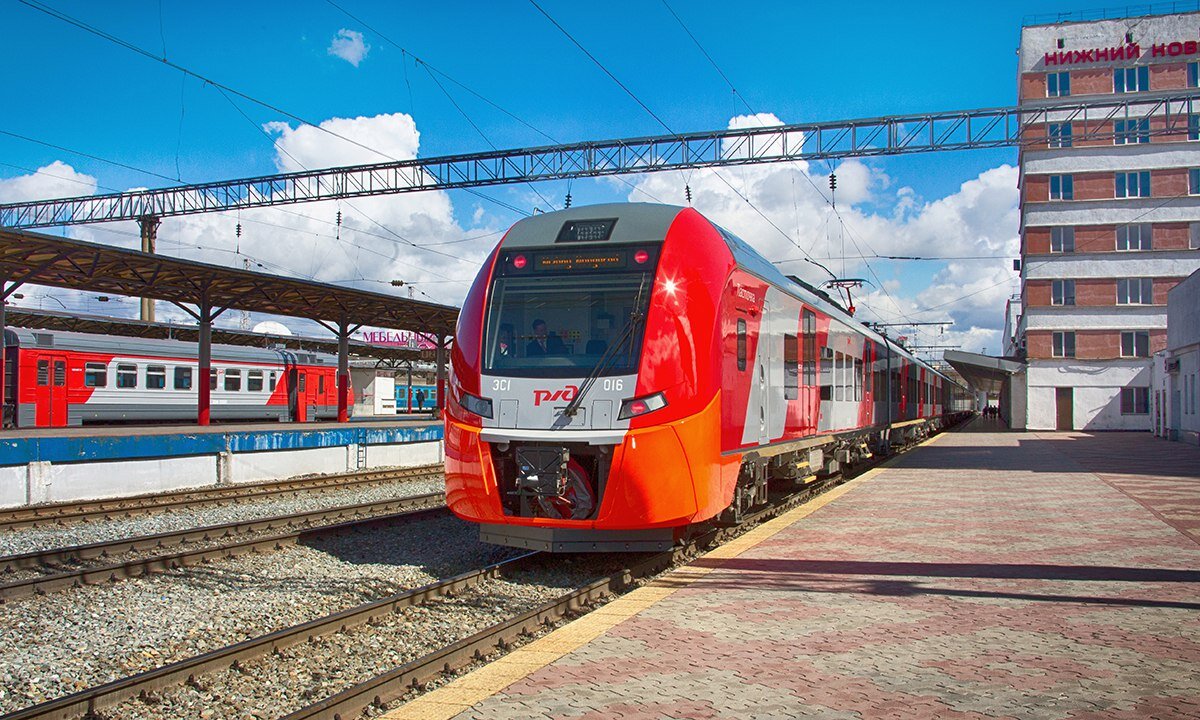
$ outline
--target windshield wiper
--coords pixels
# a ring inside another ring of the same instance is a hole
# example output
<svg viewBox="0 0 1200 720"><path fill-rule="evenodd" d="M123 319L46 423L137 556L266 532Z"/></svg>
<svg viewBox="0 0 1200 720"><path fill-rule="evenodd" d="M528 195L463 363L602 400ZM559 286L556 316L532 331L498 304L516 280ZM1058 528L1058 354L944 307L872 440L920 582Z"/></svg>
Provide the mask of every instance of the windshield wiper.
<svg viewBox="0 0 1200 720"><path fill-rule="evenodd" d="M584 397L602 374L610 367L624 347L628 342L630 356L627 365L631 364L636 328L645 317L641 309L647 274L643 274L636 299L628 321L617 340L607 348L593 369L583 380L574 396L562 412L560 418L573 418L577 413ZM552 429L557 429L570 423L560 424L556 422Z"/></svg>

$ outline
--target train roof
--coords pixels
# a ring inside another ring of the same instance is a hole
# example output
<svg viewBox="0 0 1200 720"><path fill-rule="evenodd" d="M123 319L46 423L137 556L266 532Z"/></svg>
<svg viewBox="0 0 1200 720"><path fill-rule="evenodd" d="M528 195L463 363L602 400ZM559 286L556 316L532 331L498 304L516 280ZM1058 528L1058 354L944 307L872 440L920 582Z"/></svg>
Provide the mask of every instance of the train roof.
<svg viewBox="0 0 1200 720"><path fill-rule="evenodd" d="M6 328L4 332L5 344L10 347L14 345L27 348L54 349L82 352L107 353L185 358L198 358L198 347L196 343L183 341L114 336L66 331L36 330L23 328ZM262 348L213 344L212 349L212 360L227 362L295 363L320 365L327 364L336 366L336 358L329 354L284 349Z"/></svg>
<svg viewBox="0 0 1200 720"><path fill-rule="evenodd" d="M679 213L689 208L673 205L650 203L610 203L576 207L537 215L518 221L507 233L501 243L503 247L548 247L562 244L564 232L571 221L614 221L603 241L611 243L662 243ZM825 293L801 280L784 275L779 269L738 236L707 220L719 231L739 267L844 323L855 327L878 343L890 345L913 362L948 380L947 376L855 318Z"/></svg>

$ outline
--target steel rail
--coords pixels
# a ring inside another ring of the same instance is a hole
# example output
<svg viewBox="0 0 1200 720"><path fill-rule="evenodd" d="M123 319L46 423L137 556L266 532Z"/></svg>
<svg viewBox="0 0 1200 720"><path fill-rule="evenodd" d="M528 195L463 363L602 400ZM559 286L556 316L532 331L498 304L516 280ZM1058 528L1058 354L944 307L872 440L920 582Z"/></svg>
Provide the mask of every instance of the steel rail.
<svg viewBox="0 0 1200 720"><path fill-rule="evenodd" d="M44 567L57 563L79 562L109 556L227 538L286 527L302 526L290 532L209 547L156 555L106 565L68 569L0 585L0 603L15 598L136 577L218 559L230 558L256 551L280 549L314 536L340 533L352 529L404 520L414 520L425 514L439 514L447 512L441 492L272 517L71 547L39 551L0 558L1 572ZM336 520L344 520L334 524L320 524Z"/></svg>
<svg viewBox="0 0 1200 720"><path fill-rule="evenodd" d="M278 496L330 491L351 487L367 486L400 480L434 477L442 474L442 464L402 468L361 471L307 478L182 490L177 492L145 494L112 499L33 506L0 511L0 530L10 530L47 525L58 525L129 517L184 507L188 508Z"/></svg>
<svg viewBox="0 0 1200 720"><path fill-rule="evenodd" d="M529 553L517 557L310 621L290 627L76 693L15 711L3 716L0 720L67 720L84 716L98 716L102 710L143 694L188 682L197 683L199 677L324 635L355 627L379 617L471 587L485 580L500 577L523 566L541 553Z"/></svg>

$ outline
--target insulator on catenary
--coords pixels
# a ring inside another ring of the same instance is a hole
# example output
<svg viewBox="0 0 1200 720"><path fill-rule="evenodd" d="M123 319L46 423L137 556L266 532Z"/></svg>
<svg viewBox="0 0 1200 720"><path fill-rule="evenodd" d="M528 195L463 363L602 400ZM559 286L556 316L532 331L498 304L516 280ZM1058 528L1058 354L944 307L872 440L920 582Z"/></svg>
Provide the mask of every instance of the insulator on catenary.
<svg viewBox="0 0 1200 720"><path fill-rule="evenodd" d="M831 173L829 176L829 186L832 191L836 190L837 184L837 179L835 173Z"/></svg>
<svg viewBox="0 0 1200 720"><path fill-rule="evenodd" d="M685 194L686 200L690 206L692 202L692 192L689 185L685 185Z"/></svg>
<svg viewBox="0 0 1200 720"><path fill-rule="evenodd" d="M570 209L572 201L572 196L570 192L567 192L565 199L565 209Z"/></svg>

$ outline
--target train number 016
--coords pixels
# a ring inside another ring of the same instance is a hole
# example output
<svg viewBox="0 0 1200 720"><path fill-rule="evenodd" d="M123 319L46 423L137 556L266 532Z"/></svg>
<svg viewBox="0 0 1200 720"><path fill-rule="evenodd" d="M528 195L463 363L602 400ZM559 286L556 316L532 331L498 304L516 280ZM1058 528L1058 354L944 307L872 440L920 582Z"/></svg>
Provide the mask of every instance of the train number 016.
<svg viewBox="0 0 1200 720"><path fill-rule="evenodd" d="M623 379L605 379L603 382L603 390L606 392L619 392L623 391Z"/></svg>

